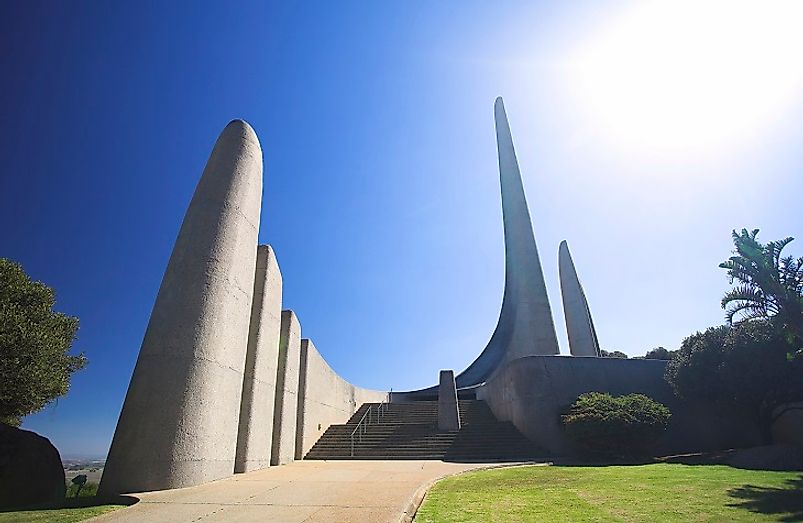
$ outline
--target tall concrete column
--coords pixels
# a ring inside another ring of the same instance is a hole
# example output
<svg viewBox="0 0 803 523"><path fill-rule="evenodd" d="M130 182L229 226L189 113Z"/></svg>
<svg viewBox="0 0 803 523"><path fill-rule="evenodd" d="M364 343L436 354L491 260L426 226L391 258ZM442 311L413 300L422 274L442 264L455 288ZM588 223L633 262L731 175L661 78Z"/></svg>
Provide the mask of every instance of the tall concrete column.
<svg viewBox="0 0 803 523"><path fill-rule="evenodd" d="M191 201L180 230L156 299L111 446L100 487L102 495L192 486L231 475L234 469L237 433L254 279L262 189L262 153L256 134L245 121L235 120L228 124L217 140Z"/></svg>
<svg viewBox="0 0 803 523"><path fill-rule="evenodd" d="M438 429L444 431L455 431L460 430L461 426L456 385L455 378L453 370L441 370L439 377L438 404Z"/></svg>
<svg viewBox="0 0 803 523"><path fill-rule="evenodd" d="M477 359L464 371L457 376L457 387L464 387L481 383L490 377L496 369L506 362L525 356L559 354L557 338L540 260L533 231L532 224L511 134L503 102L501 97L496 99L494 106L504 232L505 258L505 283L502 305L497 325L486 347Z"/></svg>
<svg viewBox="0 0 803 523"><path fill-rule="evenodd" d="M559 246L559 271L562 297L565 319L571 354L575 356L600 356L600 349L588 303L584 291L580 282L566 241L564 239Z"/></svg>
<svg viewBox="0 0 803 523"><path fill-rule="evenodd" d="M292 462L295 456L296 432L299 381L301 340L301 326L294 312L289 309L281 312L281 324L273 428L273 436L271 458L270 464L274 466Z"/></svg>
<svg viewBox="0 0 803 523"><path fill-rule="evenodd" d="M267 245L259 245L257 255L253 301L251 313L239 424L235 465L235 472L246 472L268 467L270 463L274 406L279 352L279 342L281 319L282 277L273 249Z"/></svg>
<svg viewBox="0 0 803 523"><path fill-rule="evenodd" d="M299 381L298 386L296 423L295 454L294 459L298 460L303 459L304 454L305 422L305 417L309 414L306 410L307 406L307 396L309 384L308 379L310 352L316 353L317 351L311 339L302 339L300 349ZM339 391L333 390L329 390L329 394L335 395Z"/></svg>

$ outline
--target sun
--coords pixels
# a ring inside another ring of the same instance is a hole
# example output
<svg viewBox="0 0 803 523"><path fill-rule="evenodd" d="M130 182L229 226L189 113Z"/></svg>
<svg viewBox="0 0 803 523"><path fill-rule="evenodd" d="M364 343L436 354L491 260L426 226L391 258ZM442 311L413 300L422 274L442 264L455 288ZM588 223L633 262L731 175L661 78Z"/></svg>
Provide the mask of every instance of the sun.
<svg viewBox="0 0 803 523"><path fill-rule="evenodd" d="M663 151L717 149L759 136L768 126L783 119L791 103L800 98L803 86L803 1L759 1L753 2L700 0L696 1L657 1L640 3L616 17L600 32L593 34L572 53L568 61L568 91L577 114L595 135L602 136L608 145Z"/></svg>

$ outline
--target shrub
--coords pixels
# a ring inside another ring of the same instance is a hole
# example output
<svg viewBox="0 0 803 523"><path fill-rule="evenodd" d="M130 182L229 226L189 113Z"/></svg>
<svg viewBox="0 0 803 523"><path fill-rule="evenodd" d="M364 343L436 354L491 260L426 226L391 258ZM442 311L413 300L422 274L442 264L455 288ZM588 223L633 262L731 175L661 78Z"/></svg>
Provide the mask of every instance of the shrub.
<svg viewBox="0 0 803 523"><path fill-rule="evenodd" d="M669 409L664 405L642 394L632 394L616 397L606 393L590 392L580 396L561 417L567 436L583 450L593 453L612 455L636 455L646 453L655 441L666 429L671 417Z"/></svg>
<svg viewBox="0 0 803 523"><path fill-rule="evenodd" d="M771 427L777 416L776 410L778 406L803 400L803 359L789 357L794 348L782 330L767 320L752 320L733 327L727 326L714 327L687 337L683 342L677 354L667 365L665 379L673 388L677 396L689 402L702 404L711 403L722 409L735 410L745 417L753 420L761 431L766 444L771 443Z"/></svg>
<svg viewBox="0 0 803 523"><path fill-rule="evenodd" d="M98 483L92 482L86 482L80 490L79 493L79 485L75 484L76 483L67 482L66 498L82 497L93 497L97 495ZM75 494L78 493L78 496Z"/></svg>
<svg viewBox="0 0 803 523"><path fill-rule="evenodd" d="M678 351L670 351L663 347L657 347L645 353L644 359L671 360Z"/></svg>
<svg viewBox="0 0 803 523"><path fill-rule="evenodd" d="M600 357L607 358L628 359L628 355L620 351L616 350L612 351L607 351L601 348L600 353Z"/></svg>

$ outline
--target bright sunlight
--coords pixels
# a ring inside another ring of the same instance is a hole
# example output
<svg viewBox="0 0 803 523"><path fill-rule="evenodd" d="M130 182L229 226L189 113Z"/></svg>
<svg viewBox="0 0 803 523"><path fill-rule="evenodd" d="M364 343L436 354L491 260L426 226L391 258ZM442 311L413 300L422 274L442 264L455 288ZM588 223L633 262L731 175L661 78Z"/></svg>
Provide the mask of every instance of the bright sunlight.
<svg viewBox="0 0 803 523"><path fill-rule="evenodd" d="M615 16L599 33L590 35L570 59L570 84L578 116L588 122L590 132L604 139L608 145L630 149L645 148L649 151L682 152L709 151L732 147L758 137L770 126L777 124L800 95L803 84L803 1L746 2L721 0L659 1L639 3Z"/></svg>

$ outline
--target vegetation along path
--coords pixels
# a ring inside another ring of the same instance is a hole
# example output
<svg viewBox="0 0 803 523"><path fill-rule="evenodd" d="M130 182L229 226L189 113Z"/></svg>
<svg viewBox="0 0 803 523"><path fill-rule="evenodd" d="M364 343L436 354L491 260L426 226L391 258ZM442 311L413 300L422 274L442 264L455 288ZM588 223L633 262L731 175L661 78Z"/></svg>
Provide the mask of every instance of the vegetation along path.
<svg viewBox="0 0 803 523"><path fill-rule="evenodd" d="M509 521L636 522L651 521L674 522L720 522L803 521L803 475L799 472L779 472L744 470L718 465L651 464L638 466L584 466L516 467L472 472L442 480L430 490L416 516L415 523Z"/></svg>

